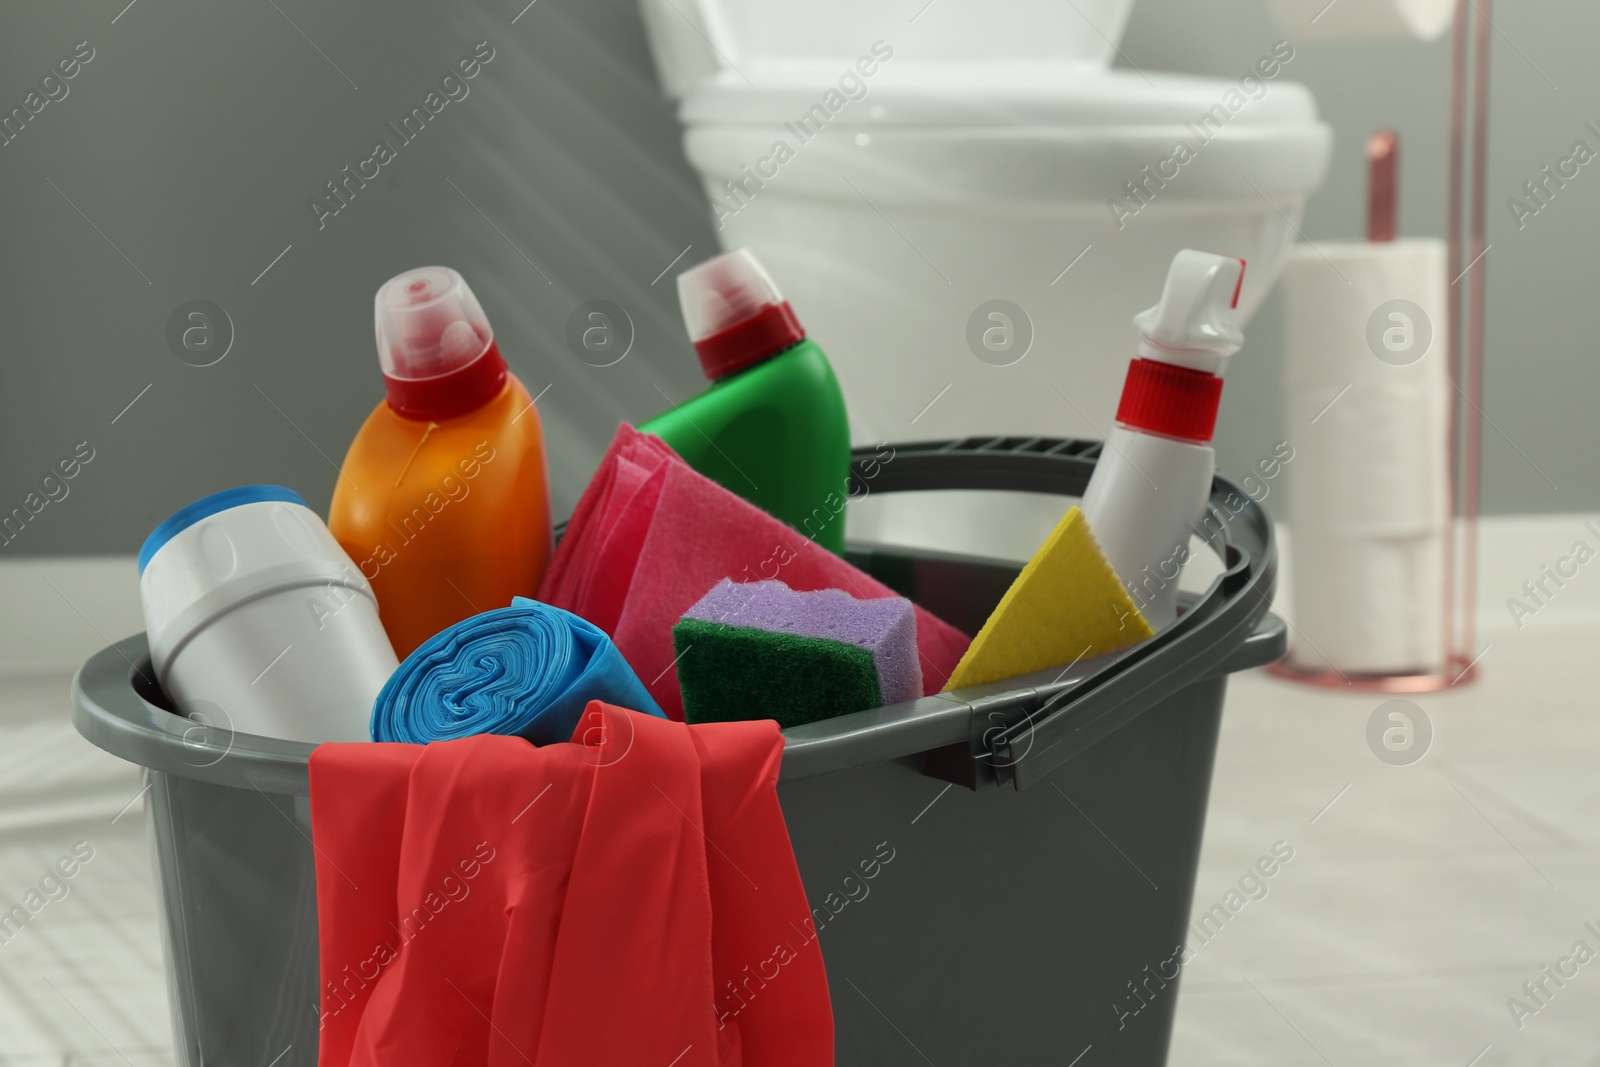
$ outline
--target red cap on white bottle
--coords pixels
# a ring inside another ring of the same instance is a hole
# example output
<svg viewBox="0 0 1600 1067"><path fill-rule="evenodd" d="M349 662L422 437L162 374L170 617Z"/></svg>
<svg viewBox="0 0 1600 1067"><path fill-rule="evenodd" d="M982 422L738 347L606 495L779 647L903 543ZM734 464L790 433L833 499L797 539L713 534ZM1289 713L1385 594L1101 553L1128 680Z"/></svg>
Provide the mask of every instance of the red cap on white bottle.
<svg viewBox="0 0 1600 1067"><path fill-rule="evenodd" d="M1228 358L1242 346L1243 337L1234 319L1246 264L1242 259L1184 249L1173 259L1160 302L1136 316L1134 322L1140 336L1137 357L1130 364L1116 419L1130 428L1202 443L1212 440L1223 384L1220 375Z"/></svg>
<svg viewBox="0 0 1600 1067"><path fill-rule="evenodd" d="M806 333L768 273L747 249L738 249L707 260L681 274L677 279L680 304L685 324L708 379L720 378L776 355L805 339Z"/></svg>
<svg viewBox="0 0 1600 1067"><path fill-rule="evenodd" d="M381 286L375 297L375 330L380 364L385 378L387 401L399 414L412 419L445 419L469 412L492 399L501 389L508 371L484 311L460 274L448 267L421 267L398 275Z"/></svg>

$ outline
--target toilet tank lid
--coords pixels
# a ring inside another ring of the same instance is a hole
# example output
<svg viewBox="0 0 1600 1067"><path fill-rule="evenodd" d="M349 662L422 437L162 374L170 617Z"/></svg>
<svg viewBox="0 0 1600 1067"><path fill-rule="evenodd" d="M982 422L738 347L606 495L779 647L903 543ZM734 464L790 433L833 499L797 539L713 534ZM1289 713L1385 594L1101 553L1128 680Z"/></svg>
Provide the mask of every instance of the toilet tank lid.
<svg viewBox="0 0 1600 1067"><path fill-rule="evenodd" d="M817 106L825 110L827 124L851 127L1017 125L1082 126L1183 126L1221 107L1228 112L1226 122L1253 125L1310 124L1319 121L1315 99L1305 86L1284 80L1282 64L1268 65L1276 73L1269 79L1256 69L1231 80L1124 70L1096 70L1064 63L883 63L870 75L843 61L743 63L739 70L724 70L686 94L679 114L686 124L783 126L810 114L816 126Z"/></svg>

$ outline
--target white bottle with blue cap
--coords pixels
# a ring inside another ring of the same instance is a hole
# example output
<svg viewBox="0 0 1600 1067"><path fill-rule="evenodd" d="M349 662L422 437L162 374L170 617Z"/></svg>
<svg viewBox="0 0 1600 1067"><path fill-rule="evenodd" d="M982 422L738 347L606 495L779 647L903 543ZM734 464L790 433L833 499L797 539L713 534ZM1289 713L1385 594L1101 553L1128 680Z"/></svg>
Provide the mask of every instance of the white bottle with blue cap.
<svg viewBox="0 0 1600 1067"><path fill-rule="evenodd" d="M181 712L205 723L238 732L305 742L367 741L373 700L398 663L382 625L372 589L318 516L296 492L278 486L253 485L212 494L178 511L151 533L139 554L141 596L152 660L160 686Z"/></svg>

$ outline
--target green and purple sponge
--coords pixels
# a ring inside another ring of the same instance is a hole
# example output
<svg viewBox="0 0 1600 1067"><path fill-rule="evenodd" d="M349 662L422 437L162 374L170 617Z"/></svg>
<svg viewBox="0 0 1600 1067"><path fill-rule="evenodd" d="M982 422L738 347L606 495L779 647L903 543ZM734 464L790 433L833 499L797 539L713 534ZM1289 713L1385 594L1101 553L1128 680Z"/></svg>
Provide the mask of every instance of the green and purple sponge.
<svg viewBox="0 0 1600 1067"><path fill-rule="evenodd" d="M777 580L737 583L724 578L683 615L672 631L685 719L689 723L770 718L785 728L921 697L923 688L913 603L901 596L859 600L838 589L798 592Z"/></svg>

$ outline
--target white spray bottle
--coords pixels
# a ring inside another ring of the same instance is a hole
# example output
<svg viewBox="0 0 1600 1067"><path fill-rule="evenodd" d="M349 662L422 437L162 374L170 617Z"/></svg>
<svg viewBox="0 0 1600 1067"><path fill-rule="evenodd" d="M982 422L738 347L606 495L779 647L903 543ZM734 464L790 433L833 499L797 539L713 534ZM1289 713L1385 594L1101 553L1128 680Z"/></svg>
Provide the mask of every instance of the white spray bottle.
<svg viewBox="0 0 1600 1067"><path fill-rule="evenodd" d="M1133 323L1140 336L1136 358L1131 361L1114 426L1082 500L1082 511L1107 559L1152 628L1158 631L1175 620L1178 578L1188 557L1190 534L1205 512L1216 463L1211 442L1222 391L1221 371L1243 342L1234 317L1246 262L1240 259L1185 249L1173 259L1160 302L1136 316Z"/></svg>

